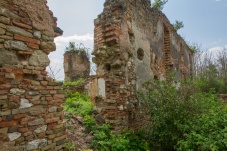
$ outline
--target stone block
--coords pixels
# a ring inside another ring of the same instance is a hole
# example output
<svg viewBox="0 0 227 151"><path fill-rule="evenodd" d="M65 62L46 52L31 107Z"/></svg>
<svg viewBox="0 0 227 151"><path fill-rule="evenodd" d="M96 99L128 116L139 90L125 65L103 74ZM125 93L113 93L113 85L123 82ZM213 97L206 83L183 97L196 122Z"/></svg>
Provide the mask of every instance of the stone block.
<svg viewBox="0 0 227 151"><path fill-rule="evenodd" d="M25 90L23 89L16 88L12 88L11 90L10 88L10 93L13 94L17 95L21 95L25 93Z"/></svg>
<svg viewBox="0 0 227 151"><path fill-rule="evenodd" d="M41 32L39 31L34 31L34 33L33 34L35 38L40 39L41 37Z"/></svg>
<svg viewBox="0 0 227 151"><path fill-rule="evenodd" d="M0 22L8 25L10 24L10 18L2 16L0 16Z"/></svg>
<svg viewBox="0 0 227 151"><path fill-rule="evenodd" d="M55 148L56 144L57 143L52 143L48 145L42 148L41 147L41 151L47 151L52 149Z"/></svg>
<svg viewBox="0 0 227 151"><path fill-rule="evenodd" d="M32 55L29 60L29 65L36 66L38 66L45 67L49 65L50 61L46 53L45 53L40 50L36 50L38 51L35 51Z"/></svg>
<svg viewBox="0 0 227 151"><path fill-rule="evenodd" d="M0 29L0 35L4 35L6 33L5 29L1 28Z"/></svg>
<svg viewBox="0 0 227 151"><path fill-rule="evenodd" d="M50 107L48 110L50 113L57 112L58 107L54 106Z"/></svg>
<svg viewBox="0 0 227 151"><path fill-rule="evenodd" d="M47 144L47 140L45 139L37 139L39 140L34 140L30 142L27 143L26 148L28 150L33 150L40 149L46 146Z"/></svg>
<svg viewBox="0 0 227 151"><path fill-rule="evenodd" d="M9 136L10 141L13 141L17 139L21 136L21 133L17 132L13 132L15 133L8 133L8 138Z"/></svg>
<svg viewBox="0 0 227 151"><path fill-rule="evenodd" d="M29 100L23 98L21 99L20 100L20 108L29 108L34 105L31 103L29 103Z"/></svg>
<svg viewBox="0 0 227 151"><path fill-rule="evenodd" d="M8 132L8 133L12 133L17 132L18 128L19 127L13 126L15 127L9 127Z"/></svg>
<svg viewBox="0 0 227 151"><path fill-rule="evenodd" d="M11 110L6 110L8 111L0 111L0 116L4 116L11 115Z"/></svg>
<svg viewBox="0 0 227 151"><path fill-rule="evenodd" d="M6 25L2 23L0 23L0 28L6 29Z"/></svg>
<svg viewBox="0 0 227 151"><path fill-rule="evenodd" d="M27 112L28 110L25 108L20 108L18 109L13 109L12 112L13 116L15 114L22 114Z"/></svg>
<svg viewBox="0 0 227 151"><path fill-rule="evenodd" d="M42 48L40 49L45 51L46 50L49 52L55 51L56 50L56 46L54 42L41 42L40 48Z"/></svg>
<svg viewBox="0 0 227 151"><path fill-rule="evenodd" d="M42 126L36 129L34 132L37 134L45 132L47 129L47 125L43 125L45 126Z"/></svg>
<svg viewBox="0 0 227 151"><path fill-rule="evenodd" d="M26 45L22 42L21 41L17 41L9 40L10 41L5 41L4 46L6 47L4 48L11 49L22 51L27 51L28 49L27 45Z"/></svg>
<svg viewBox="0 0 227 151"><path fill-rule="evenodd" d="M45 123L43 118L39 118L41 119L32 120L34 121L29 121L28 124L30 126L43 125Z"/></svg>
<svg viewBox="0 0 227 151"><path fill-rule="evenodd" d="M42 105L35 105L37 106L33 106L28 109L28 112L29 114L35 116L33 115L37 115L41 114L46 113L46 107Z"/></svg>
<svg viewBox="0 0 227 151"><path fill-rule="evenodd" d="M5 78L10 79L15 79L15 74L13 73L5 73Z"/></svg>
<svg viewBox="0 0 227 151"><path fill-rule="evenodd" d="M7 31L14 34L18 34L24 36L32 38L33 36L31 33L21 28L13 26L6 26Z"/></svg>
<svg viewBox="0 0 227 151"><path fill-rule="evenodd" d="M19 108L19 104L15 102L9 102L9 109L15 109Z"/></svg>
<svg viewBox="0 0 227 151"><path fill-rule="evenodd" d="M28 95L32 96L39 95L41 93L38 91L30 91L29 90Z"/></svg>

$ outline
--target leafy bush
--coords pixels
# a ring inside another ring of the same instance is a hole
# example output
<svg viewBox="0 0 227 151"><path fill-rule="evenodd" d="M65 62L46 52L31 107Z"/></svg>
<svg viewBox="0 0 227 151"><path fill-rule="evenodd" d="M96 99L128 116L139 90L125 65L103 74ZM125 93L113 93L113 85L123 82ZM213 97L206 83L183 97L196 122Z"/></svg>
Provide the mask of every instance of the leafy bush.
<svg viewBox="0 0 227 151"><path fill-rule="evenodd" d="M98 125L96 121L93 116L95 112L93 109L93 105L90 101L89 97L86 95L79 93L80 92L72 93L71 91L67 91L67 98L64 104L63 103L64 111L72 113L78 116L82 116L84 120L83 119L83 123L84 127L93 132L93 140L91 144L91 147L96 149L100 151L132 151L136 150L145 151L149 150L148 147L149 146L145 138L145 137L141 131L136 132L126 131L121 134L113 134L111 131L111 126L108 124ZM64 84L64 89L67 89L68 86L75 86L79 84L81 84L81 80L74 82L68 82ZM68 125L68 129L72 128L72 125ZM73 144L69 142L68 144Z"/></svg>
<svg viewBox="0 0 227 151"><path fill-rule="evenodd" d="M191 81L184 81L179 84L174 84L172 78L165 81L149 81L144 84L144 90L139 93L139 97L141 101L145 104L150 115L150 126L147 132L147 136L151 144L151 150L177 150L175 149L183 150L201 150L199 142L201 143L203 142L207 143L206 146L214 146L217 148L224 148L214 142L212 144L209 137L207 141L205 136L214 137L213 141L218 140L214 138L223 138L227 135L226 130L226 119L226 115L221 114L224 122L221 124L217 124L215 129L211 127L218 123L216 120L220 121L222 120L217 119L220 114L213 110L214 108L218 108L218 110L224 110L223 109L218 100L217 96L211 93L202 93L200 85L196 84ZM215 123L208 124L209 120ZM212 133L207 130L211 128ZM193 137L194 134L199 137ZM219 134L225 132L225 133L221 135ZM225 113L224 111L220 113Z"/></svg>
<svg viewBox="0 0 227 151"><path fill-rule="evenodd" d="M208 112L204 113L200 115L197 115L196 120L196 121L190 123L190 125L189 125L191 129L190 133L186 134L182 140L178 141L178 150L183 150L181 151L188 150L198 150L207 151L211 150L214 151L227 150L227 106L224 106L218 102L213 102L213 105L209 108Z"/></svg>

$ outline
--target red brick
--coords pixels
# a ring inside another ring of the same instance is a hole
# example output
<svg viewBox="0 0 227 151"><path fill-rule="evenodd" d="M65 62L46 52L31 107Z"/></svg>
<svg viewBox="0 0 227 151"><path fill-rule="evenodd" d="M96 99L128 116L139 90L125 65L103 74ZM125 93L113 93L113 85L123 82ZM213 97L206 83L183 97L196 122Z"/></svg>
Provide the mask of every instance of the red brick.
<svg viewBox="0 0 227 151"><path fill-rule="evenodd" d="M41 81L41 83L44 87L45 86L49 83L46 81Z"/></svg>
<svg viewBox="0 0 227 151"><path fill-rule="evenodd" d="M46 76L48 73L47 71L42 71L41 74Z"/></svg>
<svg viewBox="0 0 227 151"><path fill-rule="evenodd" d="M6 90L0 90L0 94L7 94L9 92Z"/></svg>
<svg viewBox="0 0 227 151"><path fill-rule="evenodd" d="M52 90L55 88L52 86L47 86L47 89Z"/></svg>
<svg viewBox="0 0 227 151"><path fill-rule="evenodd" d="M45 132L38 134L38 138L44 138L46 136Z"/></svg>
<svg viewBox="0 0 227 151"><path fill-rule="evenodd" d="M38 86L38 90L45 90L47 88L43 86Z"/></svg>
<svg viewBox="0 0 227 151"><path fill-rule="evenodd" d="M23 133L28 132L28 128L26 127L20 127L19 126L18 131Z"/></svg>
<svg viewBox="0 0 227 151"><path fill-rule="evenodd" d="M59 121L61 119L58 117L54 118L48 119L46 121L47 125L49 123L53 123Z"/></svg>
<svg viewBox="0 0 227 151"><path fill-rule="evenodd" d="M26 125L28 122L28 120L26 119L22 119L20 122L21 125Z"/></svg>
<svg viewBox="0 0 227 151"><path fill-rule="evenodd" d="M24 136L28 136L33 134L31 133L33 132L29 131L25 133L24 132Z"/></svg>
<svg viewBox="0 0 227 151"><path fill-rule="evenodd" d="M0 89L7 89L11 88L11 85L7 84L2 84L1 86L0 84Z"/></svg>
<svg viewBox="0 0 227 151"><path fill-rule="evenodd" d="M51 139L55 138L57 136L54 134L52 135L48 135L48 138Z"/></svg>
<svg viewBox="0 0 227 151"><path fill-rule="evenodd" d="M39 45L34 43L27 43L27 46L30 48L35 49L39 49Z"/></svg>
<svg viewBox="0 0 227 151"><path fill-rule="evenodd" d="M31 20L28 18L23 18L19 20L21 21L21 22L25 24L31 25Z"/></svg>
<svg viewBox="0 0 227 151"><path fill-rule="evenodd" d="M18 13L20 16L25 18L29 17L27 13L21 10L19 10Z"/></svg>
<svg viewBox="0 0 227 151"><path fill-rule="evenodd" d="M40 44L40 40L35 39L26 37L25 36L17 35L18 34L14 35L14 39L26 42L30 43L39 44Z"/></svg>
<svg viewBox="0 0 227 151"><path fill-rule="evenodd" d="M56 94L57 93L56 90L52 90L51 89L50 94Z"/></svg>
<svg viewBox="0 0 227 151"><path fill-rule="evenodd" d="M55 123L50 123L52 124L48 124L48 130L51 130L56 128L57 126L57 124Z"/></svg>
<svg viewBox="0 0 227 151"><path fill-rule="evenodd" d="M6 127L10 127L17 126L17 121L10 121L8 122L0 122L0 128Z"/></svg>
<svg viewBox="0 0 227 151"><path fill-rule="evenodd" d="M11 73L13 70L10 68L3 68L3 72L6 72Z"/></svg>
<svg viewBox="0 0 227 151"><path fill-rule="evenodd" d="M19 102L19 96L18 96L13 95L12 97L11 95L9 99L10 101Z"/></svg>
<svg viewBox="0 0 227 151"><path fill-rule="evenodd" d="M54 89L57 90L61 89L63 87L59 86L55 86Z"/></svg>
<svg viewBox="0 0 227 151"><path fill-rule="evenodd" d="M64 103L63 102L63 100L53 100L51 101L47 104L52 105L54 105L52 104L56 105Z"/></svg>
<svg viewBox="0 0 227 151"><path fill-rule="evenodd" d="M12 20L12 23L17 26L20 27L30 29L32 29L32 27L28 25L21 23L20 23L16 21Z"/></svg>
<svg viewBox="0 0 227 151"><path fill-rule="evenodd" d="M14 114L14 119L19 119L23 118L27 116L26 114L16 114L15 116Z"/></svg>
<svg viewBox="0 0 227 151"><path fill-rule="evenodd" d="M53 100L53 97L46 97L46 100L49 101Z"/></svg>
<svg viewBox="0 0 227 151"><path fill-rule="evenodd" d="M18 74L23 74L22 69L13 69L13 73Z"/></svg>
<svg viewBox="0 0 227 151"><path fill-rule="evenodd" d="M54 94L54 99L63 99L64 97L64 95L62 94L56 94L55 96Z"/></svg>
<svg viewBox="0 0 227 151"><path fill-rule="evenodd" d="M41 101L33 101L32 103L33 105L37 105L41 104Z"/></svg>

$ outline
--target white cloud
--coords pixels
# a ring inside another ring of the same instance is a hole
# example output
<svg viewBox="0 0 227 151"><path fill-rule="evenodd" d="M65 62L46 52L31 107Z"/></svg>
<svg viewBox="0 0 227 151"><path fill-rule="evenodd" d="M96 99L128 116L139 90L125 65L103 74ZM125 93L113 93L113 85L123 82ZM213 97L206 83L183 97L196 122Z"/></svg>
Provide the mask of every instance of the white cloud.
<svg viewBox="0 0 227 151"><path fill-rule="evenodd" d="M55 38L55 41L56 45L60 45L71 42L75 42L80 41L80 42L93 41L94 37L93 39L93 34L88 34L79 36L75 34L74 36L63 36Z"/></svg>

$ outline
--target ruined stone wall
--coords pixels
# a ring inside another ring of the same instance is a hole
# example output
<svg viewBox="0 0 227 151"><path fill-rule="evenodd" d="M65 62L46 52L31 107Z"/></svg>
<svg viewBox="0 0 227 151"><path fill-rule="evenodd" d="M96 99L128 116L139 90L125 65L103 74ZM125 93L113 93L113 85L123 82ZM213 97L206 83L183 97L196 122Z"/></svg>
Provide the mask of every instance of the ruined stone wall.
<svg viewBox="0 0 227 151"><path fill-rule="evenodd" d="M0 150L5 151L11 150L9 151L40 150L63 150L65 146L65 129L63 121L63 109L61 105L64 99L61 88L61 84L53 81L53 79L49 78L45 69L49 63L48 54L56 49L56 47L53 41L55 36L61 35L62 31L56 26L56 18L53 17L52 13L48 8L46 4L46 0L1 0L0 3Z"/></svg>
<svg viewBox="0 0 227 151"><path fill-rule="evenodd" d="M97 79L92 81L91 88L95 91L91 97L96 103L97 110L105 117L106 121L113 124L113 128L117 131L130 127L135 128L141 127L146 119L142 110L141 109L141 104L138 100L136 95L137 91L141 89L142 84L147 80L152 79L165 79L169 72L176 73L176 81L182 78L190 77L192 73L192 58L193 54L184 41L176 32L164 14L159 10L150 7L150 0L106 0L103 11L94 22L95 22L95 32L94 36L95 40L95 45L93 62L97 63Z"/></svg>
<svg viewBox="0 0 227 151"><path fill-rule="evenodd" d="M64 67L65 77L65 81L75 81L81 78L84 79L85 79L89 78L90 72L90 62L87 54L85 50L75 50L73 51L66 51L64 55Z"/></svg>

